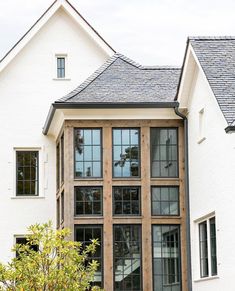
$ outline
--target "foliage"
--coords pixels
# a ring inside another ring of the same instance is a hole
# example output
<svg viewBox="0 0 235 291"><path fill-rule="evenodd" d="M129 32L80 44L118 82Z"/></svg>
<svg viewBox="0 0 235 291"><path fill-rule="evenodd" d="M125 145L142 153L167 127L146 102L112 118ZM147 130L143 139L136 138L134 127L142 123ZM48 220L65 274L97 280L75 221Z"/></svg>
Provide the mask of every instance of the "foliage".
<svg viewBox="0 0 235 291"><path fill-rule="evenodd" d="M51 222L43 224L36 224L29 227L29 234L27 237L27 245L16 244L12 250L18 254L17 258L12 259L12 261L6 265L0 264L0 285L0 290L15 291L27 291L31 290L40 291L49 291L66 290L70 291L101 290L97 287L91 287L90 284L94 277L95 272L98 266L98 262L89 260L89 255L95 252L95 249L98 244L98 240L92 240L90 244L84 249L81 243L68 240L70 233L70 229L54 230ZM34 245L38 246L38 252L33 249Z"/></svg>

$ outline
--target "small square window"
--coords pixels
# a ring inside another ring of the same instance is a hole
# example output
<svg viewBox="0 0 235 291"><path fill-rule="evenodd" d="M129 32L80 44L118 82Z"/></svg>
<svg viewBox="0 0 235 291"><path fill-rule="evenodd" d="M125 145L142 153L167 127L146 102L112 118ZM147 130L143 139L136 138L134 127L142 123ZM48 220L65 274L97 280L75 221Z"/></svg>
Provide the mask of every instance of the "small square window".
<svg viewBox="0 0 235 291"><path fill-rule="evenodd" d="M16 244L24 245L28 244L30 247L30 249L36 252L40 251L39 250L39 246L37 245L31 244L29 240L28 241L26 237L16 237ZM16 257L17 259L20 255L20 253L16 252Z"/></svg>
<svg viewBox="0 0 235 291"><path fill-rule="evenodd" d="M19 196L37 196L38 194L38 175L39 171L38 158L38 151L16 151L16 195Z"/></svg>

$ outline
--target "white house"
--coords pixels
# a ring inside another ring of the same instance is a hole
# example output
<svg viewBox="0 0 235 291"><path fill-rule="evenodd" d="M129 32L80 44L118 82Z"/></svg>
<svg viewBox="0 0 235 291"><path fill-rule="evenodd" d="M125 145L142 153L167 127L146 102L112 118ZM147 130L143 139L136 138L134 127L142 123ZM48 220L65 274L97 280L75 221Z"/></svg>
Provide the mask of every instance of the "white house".
<svg viewBox="0 0 235 291"><path fill-rule="evenodd" d="M45 222L51 219L58 228L70 227L72 231L71 239L87 242L93 237L99 238L101 245L95 256L101 265L93 281L108 291L153 291L232 291L233 267L233 247L235 240L232 230L235 223L232 218L233 193L235 182L233 178L235 138L235 119L234 92L235 38L189 38L182 70L175 67L148 67L140 65L115 51L91 26L67 0L56 0L0 62L0 119L2 126L2 138L0 144L0 198L0 261L8 262L14 254L9 251L15 242L23 242L29 224Z"/></svg>
<svg viewBox="0 0 235 291"><path fill-rule="evenodd" d="M234 132L234 98L235 80L234 69L235 59L234 55L235 43L235 37L195 37L188 40L177 99L182 109L187 111L188 125L189 178L190 207L191 237L192 282L193 290L204 291L213 290L217 291L224 290L233 290L233 279L235 274L233 266L234 262L233 249L235 238L232 230L235 225L232 216L233 212L235 181L233 174L235 163L234 152L235 140Z"/></svg>

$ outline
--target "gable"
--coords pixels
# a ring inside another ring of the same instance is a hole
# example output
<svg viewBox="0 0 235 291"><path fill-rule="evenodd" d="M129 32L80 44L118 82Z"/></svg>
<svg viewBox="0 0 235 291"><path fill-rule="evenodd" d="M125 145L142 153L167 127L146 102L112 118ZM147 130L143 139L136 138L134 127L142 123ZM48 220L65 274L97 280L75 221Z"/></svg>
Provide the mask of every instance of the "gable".
<svg viewBox="0 0 235 291"><path fill-rule="evenodd" d="M10 50L2 59L0 62L0 72L11 62L18 53L22 50L50 19L59 9L63 9L71 19L73 19L79 26L100 48L107 55L111 55L115 52L111 46L106 42L82 16L67 0L55 0L52 4L45 12L24 35Z"/></svg>

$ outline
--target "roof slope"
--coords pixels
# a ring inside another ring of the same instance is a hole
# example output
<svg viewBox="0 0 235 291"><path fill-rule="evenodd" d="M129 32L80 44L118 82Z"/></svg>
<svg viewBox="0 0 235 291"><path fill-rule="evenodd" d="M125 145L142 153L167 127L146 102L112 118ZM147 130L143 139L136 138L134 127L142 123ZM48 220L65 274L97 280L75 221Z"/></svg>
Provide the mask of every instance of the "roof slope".
<svg viewBox="0 0 235 291"><path fill-rule="evenodd" d="M228 124L232 124L235 119L235 37L190 37L189 40L194 50L204 72L207 78L212 90L223 113Z"/></svg>
<svg viewBox="0 0 235 291"><path fill-rule="evenodd" d="M173 102L176 93L180 72L180 68L172 67L145 67L140 65L120 54L116 54L108 59L103 66L102 66L84 82L73 91L64 97L54 103L134 103L142 103Z"/></svg>

